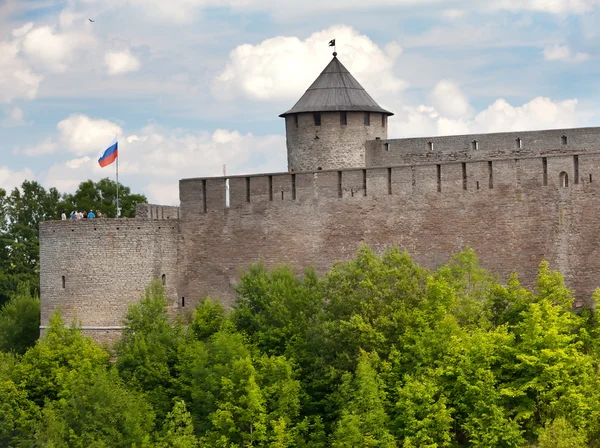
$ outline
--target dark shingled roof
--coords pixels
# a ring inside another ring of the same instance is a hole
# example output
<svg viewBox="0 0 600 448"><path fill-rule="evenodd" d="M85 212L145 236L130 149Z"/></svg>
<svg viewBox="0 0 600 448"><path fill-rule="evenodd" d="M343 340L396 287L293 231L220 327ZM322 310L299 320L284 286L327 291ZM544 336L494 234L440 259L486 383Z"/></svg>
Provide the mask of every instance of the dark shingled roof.
<svg viewBox="0 0 600 448"><path fill-rule="evenodd" d="M393 113L381 108L335 56L332 60L292 109L280 115L280 118L290 114L311 112L344 111L378 112L393 116Z"/></svg>

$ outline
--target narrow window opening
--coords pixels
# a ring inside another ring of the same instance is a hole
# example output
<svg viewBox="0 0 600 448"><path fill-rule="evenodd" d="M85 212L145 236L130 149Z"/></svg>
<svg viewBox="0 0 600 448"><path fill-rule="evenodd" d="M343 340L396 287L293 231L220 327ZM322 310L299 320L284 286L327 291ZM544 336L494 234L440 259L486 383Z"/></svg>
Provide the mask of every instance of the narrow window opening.
<svg viewBox="0 0 600 448"><path fill-rule="evenodd" d="M543 186L547 186L548 184L548 167L547 158L545 157L542 158L543 172Z"/></svg>
<svg viewBox="0 0 600 448"><path fill-rule="evenodd" d="M230 183L229 179L226 179L225 182L225 204L226 208L229 208L230 206Z"/></svg>
<svg viewBox="0 0 600 448"><path fill-rule="evenodd" d="M315 113L313 114L314 124L316 126L321 126L321 114L319 113Z"/></svg>
<svg viewBox="0 0 600 448"><path fill-rule="evenodd" d="M566 188L570 185L569 184L568 174L564 171L560 173L559 177L560 185L562 188Z"/></svg>
<svg viewBox="0 0 600 448"><path fill-rule="evenodd" d="M462 163L462 170L463 186L463 190L467 191L467 170L466 163Z"/></svg>
<svg viewBox="0 0 600 448"><path fill-rule="evenodd" d="M386 128L386 118L387 118L385 114L382 114L382 127Z"/></svg>
<svg viewBox="0 0 600 448"><path fill-rule="evenodd" d="M347 125L347 112L341 112L340 115L340 124L343 126Z"/></svg>
<svg viewBox="0 0 600 448"><path fill-rule="evenodd" d="M387 171L388 195L391 195L392 193L392 168L388 168Z"/></svg>
<svg viewBox="0 0 600 448"><path fill-rule="evenodd" d="M476 181L476 189L479 190L480 188L480 186L479 181Z"/></svg>
<svg viewBox="0 0 600 448"><path fill-rule="evenodd" d="M206 213L207 211L207 192L206 190L207 184L206 180L202 180L202 192L203 212Z"/></svg>
<svg viewBox="0 0 600 448"><path fill-rule="evenodd" d="M246 177L246 202L249 203L250 201L250 177Z"/></svg>
<svg viewBox="0 0 600 448"><path fill-rule="evenodd" d="M589 182L592 183L592 174L589 174Z"/></svg>
<svg viewBox="0 0 600 448"><path fill-rule="evenodd" d="M493 163L492 161L488 161L489 182L489 189L493 189L494 188L493 179Z"/></svg>
<svg viewBox="0 0 600 448"><path fill-rule="evenodd" d="M441 166L439 163L437 166L436 164L437 170L437 191L440 192L442 191L442 187L441 172Z"/></svg>
<svg viewBox="0 0 600 448"><path fill-rule="evenodd" d="M282 189L281 194L281 200L284 200L284 192Z"/></svg>
<svg viewBox="0 0 600 448"><path fill-rule="evenodd" d="M476 140L474 140L471 144L472 151L473 150L478 150L479 148L479 142Z"/></svg>
<svg viewBox="0 0 600 448"><path fill-rule="evenodd" d="M292 200L296 200L296 175L294 174L292 174Z"/></svg>
<svg viewBox="0 0 600 448"><path fill-rule="evenodd" d="M561 141L562 145L567 145L568 143L568 137L565 135L564 134L561 138Z"/></svg>
<svg viewBox="0 0 600 448"><path fill-rule="evenodd" d="M428 142L428 147L429 151L433 151L434 147L433 142Z"/></svg>
<svg viewBox="0 0 600 448"><path fill-rule="evenodd" d="M413 187L417 186L416 185L416 171L415 166L411 166L411 174L412 178L411 182Z"/></svg>
<svg viewBox="0 0 600 448"><path fill-rule="evenodd" d="M271 174L268 178L269 182L269 201L273 201L273 177Z"/></svg>
<svg viewBox="0 0 600 448"><path fill-rule="evenodd" d="M181 300L181 306L182 308L185 307L185 297L182 297Z"/></svg>
<svg viewBox="0 0 600 448"><path fill-rule="evenodd" d="M573 155L574 169L574 184L579 184L579 159L577 155L575 155L574 157Z"/></svg>
<svg viewBox="0 0 600 448"><path fill-rule="evenodd" d="M322 170L322 167L318 167L317 170L320 171Z"/></svg>
<svg viewBox="0 0 600 448"><path fill-rule="evenodd" d="M384 143L384 148L386 152L389 152L390 150L390 144L388 143Z"/></svg>
<svg viewBox="0 0 600 448"><path fill-rule="evenodd" d="M519 138L517 138L516 141L516 145L517 149L521 149L523 148L523 144L521 139Z"/></svg>
<svg viewBox="0 0 600 448"><path fill-rule="evenodd" d="M299 126L299 122L298 115L296 114L294 114L294 119L295 127L298 128Z"/></svg>
<svg viewBox="0 0 600 448"><path fill-rule="evenodd" d="M351 193L351 197L354 197L354 191L352 187L350 191Z"/></svg>
<svg viewBox="0 0 600 448"><path fill-rule="evenodd" d="M342 178L342 171L338 171L338 198L342 198L343 197Z"/></svg>
<svg viewBox="0 0 600 448"><path fill-rule="evenodd" d="M365 169L363 169L363 188L364 196L367 196L367 170Z"/></svg>
<svg viewBox="0 0 600 448"><path fill-rule="evenodd" d="M65 289L66 287L66 277L64 276L62 276L62 288Z"/></svg>
<svg viewBox="0 0 600 448"><path fill-rule="evenodd" d="M370 126L370 113L368 112L364 112L364 125L366 126Z"/></svg>
<svg viewBox="0 0 600 448"><path fill-rule="evenodd" d="M161 279L163 287L164 286L166 285L166 274L162 274Z"/></svg>

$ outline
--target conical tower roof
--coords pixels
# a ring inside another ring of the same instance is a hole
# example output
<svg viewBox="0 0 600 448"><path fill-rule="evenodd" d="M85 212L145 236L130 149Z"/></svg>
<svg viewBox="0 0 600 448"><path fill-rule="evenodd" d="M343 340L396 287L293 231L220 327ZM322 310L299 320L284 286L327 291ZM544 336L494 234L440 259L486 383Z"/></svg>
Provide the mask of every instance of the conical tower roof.
<svg viewBox="0 0 600 448"><path fill-rule="evenodd" d="M290 114L313 112L346 111L376 112L393 116L393 113L381 108L337 58L335 54L332 60L295 105L292 109L280 115L280 118Z"/></svg>

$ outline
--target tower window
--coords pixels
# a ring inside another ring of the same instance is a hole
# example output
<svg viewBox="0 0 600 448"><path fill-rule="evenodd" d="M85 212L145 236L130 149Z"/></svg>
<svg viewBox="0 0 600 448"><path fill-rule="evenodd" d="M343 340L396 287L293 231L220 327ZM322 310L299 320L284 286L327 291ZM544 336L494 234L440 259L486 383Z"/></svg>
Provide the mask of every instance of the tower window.
<svg viewBox="0 0 600 448"><path fill-rule="evenodd" d="M162 274L161 281L162 281L162 285L165 286L166 284L166 274Z"/></svg>
<svg viewBox="0 0 600 448"><path fill-rule="evenodd" d="M386 125L386 118L387 118L385 114L382 114L382 127L384 127L385 129Z"/></svg>
<svg viewBox="0 0 600 448"><path fill-rule="evenodd" d="M561 141L562 145L567 145L568 143L568 139L566 135L564 135L561 137Z"/></svg>
<svg viewBox="0 0 600 448"><path fill-rule="evenodd" d="M476 140L474 140L471 144L472 151L473 150L478 150L479 148L479 142Z"/></svg>
<svg viewBox="0 0 600 448"><path fill-rule="evenodd" d="M386 152L389 152L390 150L390 144L388 143L384 143L384 147Z"/></svg>
<svg viewBox="0 0 600 448"><path fill-rule="evenodd" d="M66 280L65 276L62 276L62 288L65 289L66 287Z"/></svg>
<svg viewBox="0 0 600 448"><path fill-rule="evenodd" d="M297 128L299 127L298 116L297 114L294 114L294 119L295 127Z"/></svg>
<svg viewBox="0 0 600 448"><path fill-rule="evenodd" d="M181 300L181 307L185 307L185 297L182 297Z"/></svg>
<svg viewBox="0 0 600 448"><path fill-rule="evenodd" d="M433 142L428 142L428 147L429 151L433 151L434 147Z"/></svg>
<svg viewBox="0 0 600 448"><path fill-rule="evenodd" d="M369 112L365 112L364 115L364 125L366 126L370 126L370 114Z"/></svg>
<svg viewBox="0 0 600 448"><path fill-rule="evenodd" d="M321 126L321 114L319 113L314 113L313 115L314 121L314 125L317 126Z"/></svg>
<svg viewBox="0 0 600 448"><path fill-rule="evenodd" d="M560 186L563 188L565 188L569 186L568 174L564 171L560 173L559 178L560 182Z"/></svg>
<svg viewBox="0 0 600 448"><path fill-rule="evenodd" d="M523 148L523 144L521 139L519 138L517 138L516 141L516 145L517 149L521 149Z"/></svg>
<svg viewBox="0 0 600 448"><path fill-rule="evenodd" d="M340 112L340 123L342 126L347 125L347 112Z"/></svg>

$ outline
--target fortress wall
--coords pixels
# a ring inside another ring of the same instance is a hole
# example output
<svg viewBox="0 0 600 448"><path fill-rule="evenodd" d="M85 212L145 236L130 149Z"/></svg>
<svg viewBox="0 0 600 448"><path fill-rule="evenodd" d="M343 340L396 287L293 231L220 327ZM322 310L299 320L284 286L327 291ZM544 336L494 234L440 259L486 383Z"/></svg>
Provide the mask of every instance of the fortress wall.
<svg viewBox="0 0 600 448"><path fill-rule="evenodd" d="M582 152L599 150L600 128L580 128L574 129L501 133L419 138L379 140L372 139L366 143L366 166L370 167L389 166L402 164L496 158L534 156L545 154L555 154L569 152ZM474 149L474 142L477 142L477 149ZM519 149L518 138L522 142ZM431 151L430 142L434 146ZM562 140L566 136L566 143Z"/></svg>
<svg viewBox="0 0 600 448"><path fill-rule="evenodd" d="M60 307L65 322L69 323L76 319L80 321L83 328L99 340L111 340L118 329L96 329L88 327L120 327L128 305L139 300L145 289L153 279L160 279L165 274L167 293L176 305L178 222L174 221L139 219L101 219L88 221L52 221L40 224L41 303L41 327L48 326L50 315Z"/></svg>
<svg viewBox="0 0 600 448"><path fill-rule="evenodd" d="M269 195L250 195L250 200L237 208L208 209L206 213L192 213L187 210L197 210L192 195L201 179L181 181L182 213L186 218L181 223L182 243L179 255L180 277L179 294L186 297L186 305L204 296L218 297L231 305L239 273L260 259L270 266L282 262L288 263L300 270L313 264L321 274L336 261L350 259L363 242L380 251L395 244L407 249L418 263L433 269L447 261L451 254L470 246L476 250L484 267L496 272L503 281L516 270L526 286L533 286L540 261L546 259L564 274L570 287L574 289L579 300L589 300L594 289L600 285L600 191L600 153L578 154L580 182L570 181L568 189L560 187L560 173L566 171L573 180L574 170L574 155L497 160L489 161L446 163L415 166L272 175L274 185L289 185L295 179L298 199L274 200L264 200ZM547 163L547 186L544 186L544 159ZM590 174L599 181L588 182ZM256 180L250 175L250 186Z"/></svg>
<svg viewBox="0 0 600 448"><path fill-rule="evenodd" d="M387 119L382 127L382 113L370 113L370 125L364 125L364 112L347 112L347 125L342 125L340 121L340 112L321 112L321 126L315 126L313 113L303 113L286 116L286 131L288 154L288 166L291 171L316 171L319 167L323 169L330 169L345 168L365 165L365 159L364 142L368 140L383 139L387 138Z"/></svg>
<svg viewBox="0 0 600 448"><path fill-rule="evenodd" d="M151 204L138 204L136 207L136 218L145 219L175 220L179 219L179 207L175 206L167 206Z"/></svg>

